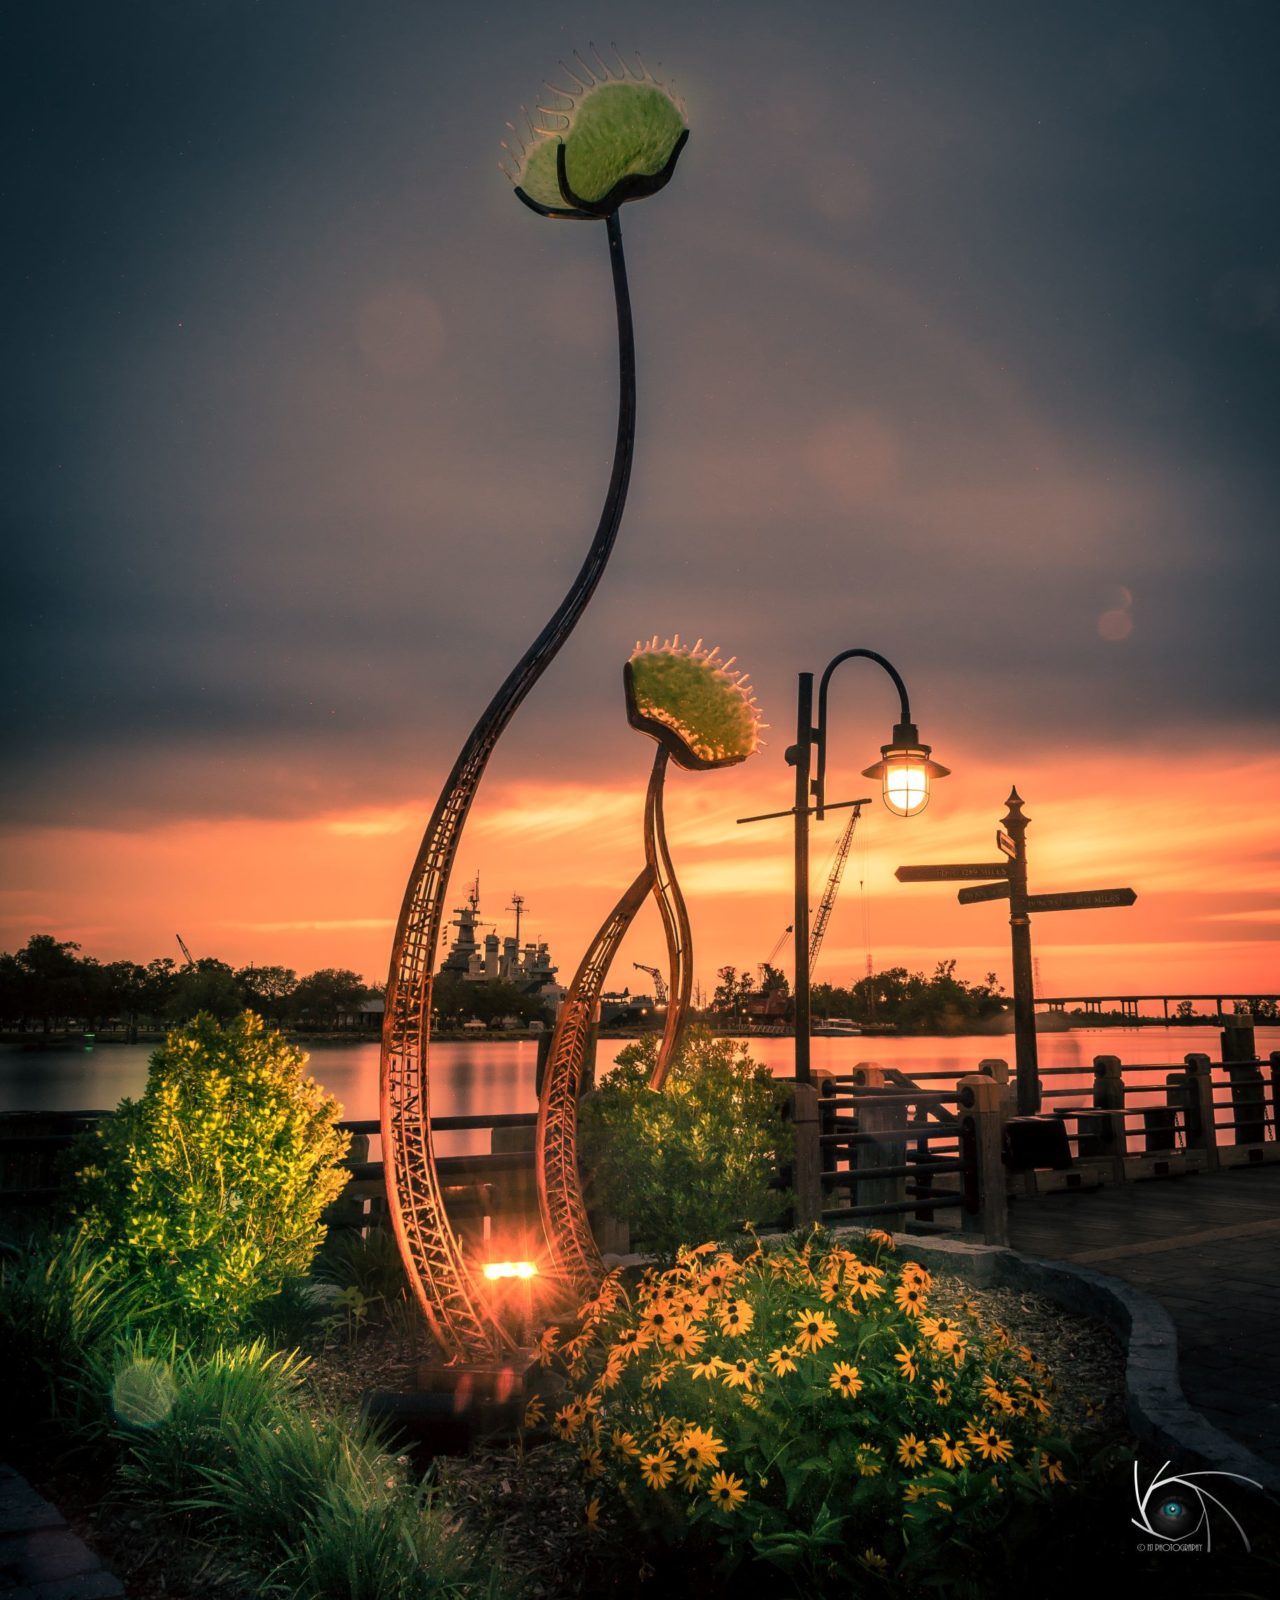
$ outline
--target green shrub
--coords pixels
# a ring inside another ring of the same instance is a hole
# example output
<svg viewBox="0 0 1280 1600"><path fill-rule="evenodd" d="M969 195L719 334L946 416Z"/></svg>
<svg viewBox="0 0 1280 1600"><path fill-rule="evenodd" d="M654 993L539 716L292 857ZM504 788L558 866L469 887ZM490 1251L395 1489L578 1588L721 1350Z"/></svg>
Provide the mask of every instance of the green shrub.
<svg viewBox="0 0 1280 1600"><path fill-rule="evenodd" d="M792 1158L792 1130L780 1114L787 1088L751 1057L745 1044L691 1029L661 1091L648 1087L658 1045L652 1034L623 1049L598 1090L584 1099L581 1111L581 1141L591 1200L605 1212L630 1222L637 1244L669 1260L685 1239L709 1236L727 1237L749 1223L759 1225L777 1221L787 1210L791 1196L768 1187L776 1172Z"/></svg>
<svg viewBox="0 0 1280 1600"><path fill-rule="evenodd" d="M127 1100L95 1130L91 1161L81 1170L78 1209L86 1228L131 1275L174 1308L176 1319L194 1331L232 1332L291 1278L305 1272L325 1233L320 1214L342 1189L347 1177L340 1166L349 1138L335 1126L341 1107L302 1072L308 1058L249 1011L225 1028L207 1014L171 1034L152 1058L146 1090L138 1101Z"/></svg>
<svg viewBox="0 0 1280 1600"><path fill-rule="evenodd" d="M893 1589L929 1588L945 1573L948 1594L982 1594L1003 1559L1027 1561L1035 1538L1071 1494L1076 1461L1054 1426L1051 1377L1031 1353L1000 1334L985 1339L969 1307L935 1297L930 1273L909 1260L898 1262L889 1235L875 1232L838 1243L820 1233L802 1247L755 1248L743 1262L708 1245L684 1253L674 1269L646 1273L631 1296L615 1273L580 1314L582 1330L560 1347L572 1386L551 1427L578 1452L590 1520L621 1518L624 1543L679 1544L684 1561L713 1556L730 1572L767 1562L804 1593L843 1595L883 1577Z"/></svg>

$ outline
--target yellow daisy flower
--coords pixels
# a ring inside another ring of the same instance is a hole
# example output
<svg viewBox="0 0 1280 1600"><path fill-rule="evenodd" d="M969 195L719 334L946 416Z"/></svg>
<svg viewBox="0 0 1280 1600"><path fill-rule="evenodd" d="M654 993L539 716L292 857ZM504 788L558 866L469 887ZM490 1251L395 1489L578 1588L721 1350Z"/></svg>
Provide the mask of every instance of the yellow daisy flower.
<svg viewBox="0 0 1280 1600"><path fill-rule="evenodd" d="M876 1228L867 1230L866 1237L870 1241L884 1249L891 1251L896 1249L892 1236L884 1230Z"/></svg>
<svg viewBox="0 0 1280 1600"><path fill-rule="evenodd" d="M545 1421L546 1412L545 1403L542 1397L536 1395L531 1397L526 1406L523 1417L523 1425L527 1428L537 1428Z"/></svg>
<svg viewBox="0 0 1280 1600"><path fill-rule="evenodd" d="M643 1381L644 1387L651 1391L657 1391L663 1388L677 1365L674 1360L665 1360L657 1363Z"/></svg>
<svg viewBox="0 0 1280 1600"><path fill-rule="evenodd" d="M908 1316L919 1317L927 1303L924 1288L916 1282L904 1280L894 1291L894 1299L899 1309Z"/></svg>
<svg viewBox="0 0 1280 1600"><path fill-rule="evenodd" d="M585 1410L579 1401L574 1400L557 1412L552 1424L552 1430L559 1439L568 1440L581 1428L586 1416Z"/></svg>
<svg viewBox="0 0 1280 1600"><path fill-rule="evenodd" d="M748 1389L752 1388L756 1379L757 1367L756 1361L740 1357L733 1361L721 1364L723 1369L721 1381L725 1386L733 1388L741 1387Z"/></svg>
<svg viewBox="0 0 1280 1600"><path fill-rule="evenodd" d="M748 1332L754 1321L754 1310L746 1301L739 1299L726 1299L722 1304L717 1314L719 1325L722 1333L729 1337L738 1337Z"/></svg>
<svg viewBox="0 0 1280 1600"><path fill-rule="evenodd" d="M655 1452L640 1458L640 1472L645 1483L655 1491L665 1489L675 1475L676 1464L670 1453L664 1446Z"/></svg>
<svg viewBox="0 0 1280 1600"><path fill-rule="evenodd" d="M930 1316L920 1317L920 1329L937 1350L945 1352L950 1351L961 1336L963 1331L951 1318Z"/></svg>
<svg viewBox="0 0 1280 1600"><path fill-rule="evenodd" d="M675 1319L663 1327L661 1334L662 1343L666 1349L681 1361L698 1354L706 1337L705 1333L683 1319Z"/></svg>
<svg viewBox="0 0 1280 1600"><path fill-rule="evenodd" d="M683 1461L687 1469L699 1472L707 1468L716 1469L719 1464L719 1457L727 1447L710 1431L694 1426L687 1430L676 1445L676 1453Z"/></svg>
<svg viewBox="0 0 1280 1600"><path fill-rule="evenodd" d="M915 1351L899 1342L899 1348L893 1359L899 1366L901 1374L908 1382L914 1382L919 1374L915 1362Z"/></svg>
<svg viewBox="0 0 1280 1600"><path fill-rule="evenodd" d="M857 1367L843 1362L838 1362L833 1365L833 1369L829 1379L829 1386L835 1393L848 1398L855 1398L863 1386L863 1382L859 1377Z"/></svg>
<svg viewBox="0 0 1280 1600"><path fill-rule="evenodd" d="M846 1280L850 1286L850 1294L865 1300L881 1297L885 1290L879 1280L883 1272L873 1267L860 1265L851 1273L846 1275Z"/></svg>
<svg viewBox="0 0 1280 1600"><path fill-rule="evenodd" d="M903 1283L911 1283L925 1289L931 1288L933 1280L930 1272L918 1263L912 1261L903 1262L901 1272Z"/></svg>
<svg viewBox="0 0 1280 1600"><path fill-rule="evenodd" d="M586 1504L584 1513L586 1526L589 1532L598 1532L601 1507L601 1498L597 1495L591 1498Z"/></svg>
<svg viewBox="0 0 1280 1600"><path fill-rule="evenodd" d="M812 1353L834 1341L838 1333L837 1324L824 1313L805 1310L795 1320L796 1336L793 1343L804 1354Z"/></svg>
<svg viewBox="0 0 1280 1600"><path fill-rule="evenodd" d="M911 1432L899 1438L897 1445L897 1457L903 1467L913 1469L924 1465L926 1460L926 1444Z"/></svg>
<svg viewBox="0 0 1280 1600"><path fill-rule="evenodd" d="M952 1388L940 1377L932 1381L932 1387L935 1398L935 1403L940 1406L949 1406L952 1398Z"/></svg>
<svg viewBox="0 0 1280 1600"><path fill-rule="evenodd" d="M883 1460L875 1447L865 1443L857 1449L855 1456L855 1466L861 1476L872 1477L879 1475L883 1469Z"/></svg>
<svg viewBox="0 0 1280 1600"><path fill-rule="evenodd" d="M692 1377L696 1379L705 1379L709 1380L717 1376L723 1364L719 1357L712 1356L705 1360L692 1362L689 1369Z"/></svg>
<svg viewBox="0 0 1280 1600"><path fill-rule="evenodd" d="M667 1303L656 1298L649 1303L643 1315L642 1326L648 1331L651 1336L658 1336L672 1318L672 1314Z"/></svg>
<svg viewBox="0 0 1280 1600"><path fill-rule="evenodd" d="M640 1448L634 1436L630 1431L617 1427L612 1430L610 1437L614 1449L622 1456L633 1458L639 1457Z"/></svg>
<svg viewBox="0 0 1280 1600"><path fill-rule="evenodd" d="M1011 1458L1013 1451L1012 1442L1002 1438L988 1423L977 1423L968 1425L965 1431L966 1437L983 1460L991 1460L1002 1462Z"/></svg>
<svg viewBox="0 0 1280 1600"><path fill-rule="evenodd" d="M794 1358L794 1352L788 1347L784 1346L770 1352L767 1358L768 1363L776 1376L781 1377L796 1370L796 1364Z"/></svg>
<svg viewBox="0 0 1280 1600"><path fill-rule="evenodd" d="M709 1491L709 1496L714 1504L720 1509L727 1512L734 1512L747 1496L747 1492L740 1477L721 1471L716 1473L712 1479Z"/></svg>
<svg viewBox="0 0 1280 1600"><path fill-rule="evenodd" d="M594 1445L584 1445L578 1454L586 1477L591 1478L597 1478L604 1475L604 1467L601 1449Z"/></svg>
<svg viewBox="0 0 1280 1600"><path fill-rule="evenodd" d="M931 1437L929 1441L937 1450L943 1466L949 1469L967 1465L969 1457L968 1450L963 1441L957 1440L953 1442L948 1432Z"/></svg>
<svg viewBox="0 0 1280 1600"><path fill-rule="evenodd" d="M1063 1484L1068 1481L1061 1461L1050 1458L1047 1453L1041 1452L1039 1456L1039 1466L1041 1471L1051 1483Z"/></svg>
<svg viewBox="0 0 1280 1600"><path fill-rule="evenodd" d="M560 1336L560 1330L558 1326L550 1326L539 1336L537 1358L539 1363L545 1367L549 1365L558 1345Z"/></svg>

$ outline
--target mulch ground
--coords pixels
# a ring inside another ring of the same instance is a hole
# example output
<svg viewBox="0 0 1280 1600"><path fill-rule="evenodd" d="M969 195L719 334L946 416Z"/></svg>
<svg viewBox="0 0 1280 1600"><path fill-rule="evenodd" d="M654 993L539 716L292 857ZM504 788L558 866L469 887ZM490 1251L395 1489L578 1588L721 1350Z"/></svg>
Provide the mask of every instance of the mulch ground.
<svg viewBox="0 0 1280 1600"><path fill-rule="evenodd" d="M564 1600L609 1592L610 1584L604 1541L596 1541L596 1555L583 1538L582 1495L574 1454L553 1443L518 1443L437 1461L436 1476L442 1492L483 1542L499 1541L526 1584L528 1600ZM200 1547L197 1534L112 1498L110 1481L90 1462L48 1454L14 1464L61 1510L71 1527L125 1583L133 1600L248 1600L253 1588L215 1565ZM1123 1349L1105 1325L1063 1310L1044 1297L1008 1289L981 1289L935 1272L934 1300L966 1298L985 1331L1001 1325L1016 1343L1026 1344L1057 1378L1057 1411L1070 1427L1124 1443ZM374 1389L398 1392L413 1389L415 1368L424 1353L423 1337L406 1318L360 1330L358 1338L314 1346L306 1388L327 1403L357 1408L363 1393Z"/></svg>

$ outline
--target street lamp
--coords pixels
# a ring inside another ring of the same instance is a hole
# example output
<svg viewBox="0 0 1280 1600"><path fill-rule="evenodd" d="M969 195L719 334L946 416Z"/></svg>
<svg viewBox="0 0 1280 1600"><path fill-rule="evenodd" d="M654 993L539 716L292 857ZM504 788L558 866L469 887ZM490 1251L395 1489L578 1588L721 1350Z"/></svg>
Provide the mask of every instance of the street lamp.
<svg viewBox="0 0 1280 1600"><path fill-rule="evenodd" d="M893 814L906 817L918 814L928 803L931 780L947 776L950 770L931 759L931 747L922 743L912 718L905 683L890 661L873 651L853 648L837 655L826 667L819 684L817 725L813 720L813 674L799 674L796 743L785 751L785 760L796 769L795 805L789 811L768 815L794 817L795 1075L797 1082L810 1082L810 1013L809 820L811 812L821 821L827 810L866 805L865 799L827 804L825 794L827 755L827 694L833 672L844 660L864 658L877 663L892 679L900 697L900 716L889 743L881 747L881 759L863 771L862 776L881 779L884 804ZM813 754L817 752L816 777L813 772ZM765 820L757 816L740 821Z"/></svg>

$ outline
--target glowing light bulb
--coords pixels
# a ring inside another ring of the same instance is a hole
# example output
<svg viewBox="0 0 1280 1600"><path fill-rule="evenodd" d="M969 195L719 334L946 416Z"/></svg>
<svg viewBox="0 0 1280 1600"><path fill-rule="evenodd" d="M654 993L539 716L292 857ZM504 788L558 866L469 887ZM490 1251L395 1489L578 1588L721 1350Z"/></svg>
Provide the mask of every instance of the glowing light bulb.
<svg viewBox="0 0 1280 1600"><path fill-rule="evenodd" d="M906 759L889 763L884 776L882 789L884 801L888 809L901 816L915 815L926 806L930 796L929 777L926 768L921 764Z"/></svg>
<svg viewBox="0 0 1280 1600"><path fill-rule="evenodd" d="M520 1279L529 1279L536 1275L538 1270L535 1263L528 1261L491 1262L484 1265L483 1272L485 1279L492 1280L513 1278Z"/></svg>

